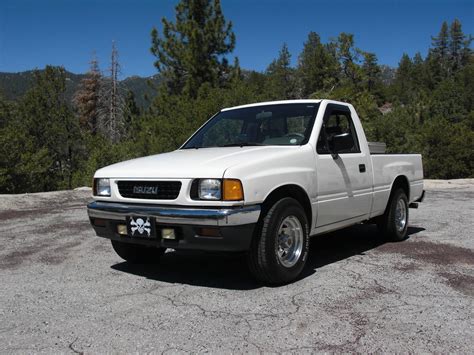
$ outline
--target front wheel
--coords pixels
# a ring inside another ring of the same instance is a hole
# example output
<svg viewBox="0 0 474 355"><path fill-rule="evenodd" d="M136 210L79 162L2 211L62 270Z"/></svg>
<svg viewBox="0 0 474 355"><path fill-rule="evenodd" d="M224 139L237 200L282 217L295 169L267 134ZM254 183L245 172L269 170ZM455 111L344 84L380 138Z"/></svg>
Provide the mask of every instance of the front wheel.
<svg viewBox="0 0 474 355"><path fill-rule="evenodd" d="M407 238L407 234L409 215L409 208L407 195L403 189L396 189L391 197L386 211L377 224L380 231L384 235L386 239L393 241L400 241Z"/></svg>
<svg viewBox="0 0 474 355"><path fill-rule="evenodd" d="M257 226L251 247L248 253L248 262L250 270L256 279L271 284L280 284L287 283L296 279L302 271L305 265L307 259L309 248L309 231L307 218L301 205L294 198L283 198L275 203L262 217Z"/></svg>
<svg viewBox="0 0 474 355"><path fill-rule="evenodd" d="M162 255L163 255L166 249L162 248L149 247L113 240L111 240L112 246L114 250L120 257L128 262L133 264L146 263L157 263Z"/></svg>

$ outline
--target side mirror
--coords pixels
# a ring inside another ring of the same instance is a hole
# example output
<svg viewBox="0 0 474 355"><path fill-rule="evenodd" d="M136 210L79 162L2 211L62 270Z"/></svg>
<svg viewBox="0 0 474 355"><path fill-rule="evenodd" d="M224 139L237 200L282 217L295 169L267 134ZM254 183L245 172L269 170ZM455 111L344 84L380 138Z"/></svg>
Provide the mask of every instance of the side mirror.
<svg viewBox="0 0 474 355"><path fill-rule="evenodd" d="M348 151L348 150L352 149L354 145L354 141L350 133L344 133L342 134L336 135L332 137L330 147L332 148L332 152L333 154L337 154L340 152Z"/></svg>

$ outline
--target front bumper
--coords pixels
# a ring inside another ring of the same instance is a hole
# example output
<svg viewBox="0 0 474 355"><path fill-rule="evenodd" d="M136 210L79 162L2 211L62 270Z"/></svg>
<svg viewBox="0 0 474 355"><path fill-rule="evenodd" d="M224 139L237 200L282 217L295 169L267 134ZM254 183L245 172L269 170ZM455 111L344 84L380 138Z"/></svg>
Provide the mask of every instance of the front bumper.
<svg viewBox="0 0 474 355"><path fill-rule="evenodd" d="M226 251L241 251L249 249L254 229L260 215L260 205L228 208L194 208L159 206L140 204L130 204L96 201L87 205L90 221L98 236L120 241L166 248ZM157 238L135 238L119 235L117 231L117 225L126 223L126 216L150 217L155 223L155 228L157 232ZM177 240L162 239L160 235L161 228L175 228ZM209 236L201 235L202 228L208 228L218 229L217 236ZM99 219L101 223L95 223Z"/></svg>

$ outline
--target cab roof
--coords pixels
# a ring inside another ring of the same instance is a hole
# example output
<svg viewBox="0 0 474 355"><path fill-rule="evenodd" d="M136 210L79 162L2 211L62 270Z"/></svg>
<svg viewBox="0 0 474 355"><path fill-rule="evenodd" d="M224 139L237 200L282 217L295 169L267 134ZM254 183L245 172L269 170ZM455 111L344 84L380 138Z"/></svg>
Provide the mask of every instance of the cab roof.
<svg viewBox="0 0 474 355"><path fill-rule="evenodd" d="M310 104L314 104L319 103L323 100L319 99L299 99L297 100L288 100L272 101L255 103L225 108L224 108L220 111L225 111L244 108L262 106L268 105L289 104L298 104L296 103L305 104L303 103Z"/></svg>

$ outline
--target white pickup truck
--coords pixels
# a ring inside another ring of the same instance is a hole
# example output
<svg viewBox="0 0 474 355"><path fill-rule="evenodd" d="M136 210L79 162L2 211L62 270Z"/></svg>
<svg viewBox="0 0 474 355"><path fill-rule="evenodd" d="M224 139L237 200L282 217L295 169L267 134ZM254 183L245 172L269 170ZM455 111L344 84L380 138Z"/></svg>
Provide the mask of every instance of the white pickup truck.
<svg viewBox="0 0 474 355"><path fill-rule="evenodd" d="M421 155L389 154L371 154L360 120L352 105L330 100L291 100L259 103L223 109L206 122L177 151L130 160L105 167L95 172L93 192L94 201L87 206L90 221L98 236L111 239L113 247L120 257L132 263L156 261L166 248L247 252L250 270L257 279L270 284L286 283L296 279L303 269L308 255L309 237L364 222L376 222L382 235L393 240L403 240L407 234L409 207L417 207L424 195Z"/></svg>

